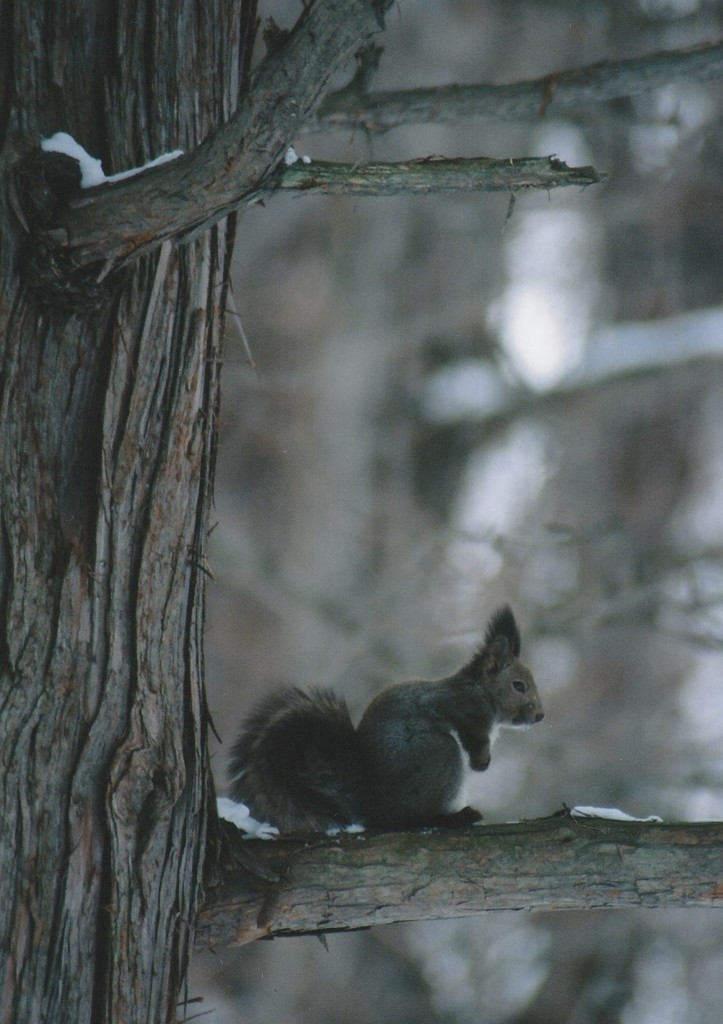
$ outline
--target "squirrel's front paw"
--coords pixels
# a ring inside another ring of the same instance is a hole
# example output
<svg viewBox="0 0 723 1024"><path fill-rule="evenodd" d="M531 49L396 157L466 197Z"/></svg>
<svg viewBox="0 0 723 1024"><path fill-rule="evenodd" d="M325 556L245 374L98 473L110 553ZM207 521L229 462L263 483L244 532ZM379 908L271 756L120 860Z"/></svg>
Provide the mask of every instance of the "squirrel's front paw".
<svg viewBox="0 0 723 1024"><path fill-rule="evenodd" d="M463 808L453 816L458 824L469 825L480 823L483 819L483 815L477 810L469 805Z"/></svg>
<svg viewBox="0 0 723 1024"><path fill-rule="evenodd" d="M466 806L459 811L451 814L441 815L431 820L426 823L428 827L443 828L456 828L475 825L483 820L483 815L478 811L470 806Z"/></svg>

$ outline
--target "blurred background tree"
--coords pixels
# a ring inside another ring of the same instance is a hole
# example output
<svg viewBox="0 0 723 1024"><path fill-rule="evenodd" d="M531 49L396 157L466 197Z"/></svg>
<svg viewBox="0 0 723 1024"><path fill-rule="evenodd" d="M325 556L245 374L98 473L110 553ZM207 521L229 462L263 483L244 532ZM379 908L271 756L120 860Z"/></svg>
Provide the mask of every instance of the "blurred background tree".
<svg viewBox="0 0 723 1024"><path fill-rule="evenodd" d="M723 455L722 85L688 80L638 96L526 121L477 120L403 127L387 135L329 131L296 139L297 149L319 159L401 159L420 154L511 156L549 155L609 172L606 187L519 197L510 219L501 195L360 199L280 196L240 220L234 279L236 314L228 316L207 651L209 701L222 741L214 761L222 794L227 753L237 725L258 697L280 683L322 682L343 692L357 716L380 685L407 677L443 675L477 642L485 618L499 602L510 600L522 624L525 660L533 667L546 704L546 723L524 736L504 735L480 784L479 802L489 822L546 815L565 803L593 803L683 820L723 816ZM723 921L713 911L515 915L401 926L330 938L328 953L312 937L197 955L189 992L202 995L214 1021L346 1021L718 1023L723 996ZM389 17L375 89L530 78L594 63L714 42L723 36L723 8L706 0L588 0L584 2L405 1ZM284 26L295 21L299 5L278 0L261 8Z"/></svg>

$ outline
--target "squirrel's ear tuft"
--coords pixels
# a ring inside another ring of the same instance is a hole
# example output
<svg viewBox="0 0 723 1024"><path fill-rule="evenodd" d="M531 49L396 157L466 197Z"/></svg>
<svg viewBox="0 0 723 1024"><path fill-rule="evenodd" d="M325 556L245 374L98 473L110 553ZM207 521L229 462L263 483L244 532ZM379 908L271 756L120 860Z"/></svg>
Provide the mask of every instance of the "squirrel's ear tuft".
<svg viewBox="0 0 723 1024"><path fill-rule="evenodd" d="M497 637L504 637L507 641L511 652L514 657L518 657L520 653L521 643L519 630L513 613L509 605L505 605L495 611L488 622L485 635L485 645L490 646Z"/></svg>

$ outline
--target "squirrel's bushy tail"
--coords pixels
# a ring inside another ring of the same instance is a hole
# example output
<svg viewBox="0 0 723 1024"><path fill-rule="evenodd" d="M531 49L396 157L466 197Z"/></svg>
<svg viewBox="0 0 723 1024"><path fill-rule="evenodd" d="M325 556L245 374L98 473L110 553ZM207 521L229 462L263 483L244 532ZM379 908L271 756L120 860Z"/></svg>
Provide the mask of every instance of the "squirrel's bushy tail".
<svg viewBox="0 0 723 1024"><path fill-rule="evenodd" d="M363 779L358 739L345 702L329 690L317 688L307 691L292 687L269 696L252 712L232 749L229 770L231 797L247 805L256 819L269 822L284 832L322 830L359 822L363 805Z"/></svg>

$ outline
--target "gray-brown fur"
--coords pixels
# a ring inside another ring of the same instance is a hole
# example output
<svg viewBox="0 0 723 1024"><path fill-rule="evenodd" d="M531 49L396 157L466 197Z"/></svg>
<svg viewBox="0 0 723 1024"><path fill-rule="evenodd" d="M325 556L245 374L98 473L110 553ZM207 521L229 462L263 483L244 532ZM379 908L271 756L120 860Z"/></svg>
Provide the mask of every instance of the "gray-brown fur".
<svg viewBox="0 0 723 1024"><path fill-rule="evenodd" d="M469 773L486 770L490 762L491 746L497 726L527 726L543 719L542 704L531 672L519 661L520 635L513 613L506 605L490 617L483 645L457 673L440 681L412 681L389 686L373 698L355 731L345 702L327 690L286 689L264 701L248 719L231 755L231 796L249 805L255 817L276 824L283 832L317 830L357 822L388 828L473 820L481 815L464 805L463 794Z"/></svg>
<svg viewBox="0 0 723 1024"><path fill-rule="evenodd" d="M316 831L357 821L362 786L359 744L346 703L330 690L315 688L307 691L292 686L266 698L245 721L243 729L232 749L229 771L233 799L247 804L257 819L270 822L284 831Z"/></svg>

